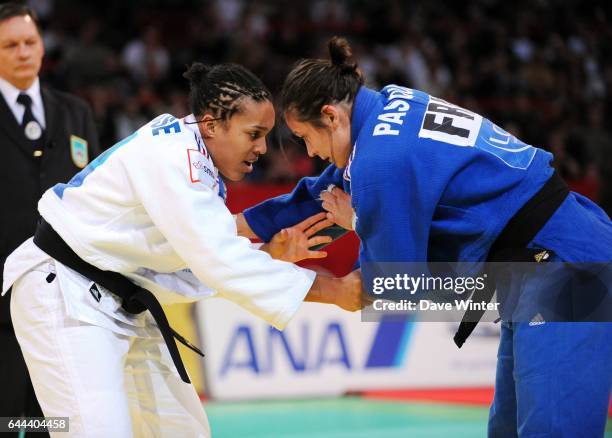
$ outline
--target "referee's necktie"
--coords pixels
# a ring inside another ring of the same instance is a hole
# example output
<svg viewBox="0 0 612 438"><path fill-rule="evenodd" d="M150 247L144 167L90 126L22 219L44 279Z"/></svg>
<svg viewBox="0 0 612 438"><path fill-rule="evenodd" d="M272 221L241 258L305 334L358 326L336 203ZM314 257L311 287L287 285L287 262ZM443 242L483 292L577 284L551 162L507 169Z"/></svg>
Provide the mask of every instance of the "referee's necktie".
<svg viewBox="0 0 612 438"><path fill-rule="evenodd" d="M25 93L20 93L17 99L17 103L21 104L25 110L21 125L24 134L29 143L31 144L33 156L37 158L42 156L44 143L43 138L44 133L42 127L33 115L32 108L32 100L30 96Z"/></svg>

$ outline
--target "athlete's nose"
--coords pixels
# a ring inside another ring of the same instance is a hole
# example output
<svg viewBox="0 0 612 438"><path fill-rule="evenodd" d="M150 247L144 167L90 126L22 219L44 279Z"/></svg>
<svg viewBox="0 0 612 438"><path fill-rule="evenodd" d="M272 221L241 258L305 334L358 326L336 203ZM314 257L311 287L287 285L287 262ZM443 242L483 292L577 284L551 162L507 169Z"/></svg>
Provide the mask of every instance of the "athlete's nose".
<svg viewBox="0 0 612 438"><path fill-rule="evenodd" d="M262 155L266 153L267 151L267 143L265 137L263 137L256 142L253 149L258 155Z"/></svg>
<svg viewBox="0 0 612 438"><path fill-rule="evenodd" d="M307 152L309 157L312 158L313 158L317 155L315 150L308 144L306 144Z"/></svg>

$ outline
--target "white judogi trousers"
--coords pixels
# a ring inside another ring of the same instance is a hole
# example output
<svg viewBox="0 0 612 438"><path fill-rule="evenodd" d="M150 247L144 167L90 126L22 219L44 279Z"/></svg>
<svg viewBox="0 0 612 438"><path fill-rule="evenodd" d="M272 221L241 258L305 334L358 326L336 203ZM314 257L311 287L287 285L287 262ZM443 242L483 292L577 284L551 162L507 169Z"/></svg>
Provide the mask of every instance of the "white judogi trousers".
<svg viewBox="0 0 612 438"><path fill-rule="evenodd" d="M14 328L30 374L37 397L46 417L69 417L69 436L94 438L163 437L210 437L208 420L194 387L183 382L177 372L161 335L144 337L123 335L104 327L77 320L68 315L60 284L56 277L50 284L46 279L52 269L52 263L43 263L18 279L12 287L11 310ZM68 436L62 432L51 436Z"/></svg>

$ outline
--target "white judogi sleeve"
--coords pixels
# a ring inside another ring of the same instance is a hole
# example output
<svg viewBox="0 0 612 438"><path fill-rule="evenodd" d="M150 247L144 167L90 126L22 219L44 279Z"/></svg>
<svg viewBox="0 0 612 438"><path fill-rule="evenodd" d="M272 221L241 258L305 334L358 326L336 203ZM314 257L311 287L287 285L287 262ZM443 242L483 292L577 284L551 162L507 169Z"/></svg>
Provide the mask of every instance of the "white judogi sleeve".
<svg viewBox="0 0 612 438"><path fill-rule="evenodd" d="M313 283L316 274L292 264L274 260L266 253L253 249L248 239L238 236L234 220L219 194L223 194L223 185L218 182L218 172L199 135L173 116L164 113L109 149L79 173L68 184L59 184L45 192L38 206L42 216L80 257L98 268L121 273L153 292L161 303L186 302L217 294L233 301L278 328L282 328L296 311ZM187 267L204 286L191 280Z"/></svg>
<svg viewBox="0 0 612 438"><path fill-rule="evenodd" d="M278 328L283 328L296 311L314 281L315 273L292 264L273 259L267 253L253 249L248 239L238 236L233 217L213 187L215 179L206 177L212 169L200 169L201 178L194 178L192 163L187 158L188 151L182 145L157 143L151 145L150 158L143 160L127 172L132 188L152 221L174 250L185 262L197 278L220 295L238 304Z"/></svg>

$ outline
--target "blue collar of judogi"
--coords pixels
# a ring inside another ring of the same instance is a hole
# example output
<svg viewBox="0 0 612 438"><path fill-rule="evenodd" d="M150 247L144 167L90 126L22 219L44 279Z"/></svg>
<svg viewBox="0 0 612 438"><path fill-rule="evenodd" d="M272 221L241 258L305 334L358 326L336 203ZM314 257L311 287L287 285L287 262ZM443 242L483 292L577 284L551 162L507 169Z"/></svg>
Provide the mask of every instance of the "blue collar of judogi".
<svg viewBox="0 0 612 438"><path fill-rule="evenodd" d="M351 144L354 145L360 132L368 117L380 99L380 93L364 86L362 86L359 90L355 98L353 105L351 119Z"/></svg>

